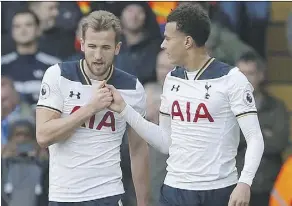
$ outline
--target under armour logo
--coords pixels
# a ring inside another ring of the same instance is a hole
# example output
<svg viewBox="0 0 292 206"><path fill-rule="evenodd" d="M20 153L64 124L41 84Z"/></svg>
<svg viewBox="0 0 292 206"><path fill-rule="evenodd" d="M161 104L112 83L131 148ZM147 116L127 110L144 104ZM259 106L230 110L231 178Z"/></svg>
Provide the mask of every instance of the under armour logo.
<svg viewBox="0 0 292 206"><path fill-rule="evenodd" d="M69 97L73 98L71 97L76 96L78 98L76 99L80 99L80 97L81 93L79 92L76 94L75 95L73 91L70 91L70 93Z"/></svg>
<svg viewBox="0 0 292 206"><path fill-rule="evenodd" d="M174 84L171 90L172 92L175 88L176 90L176 92L178 92L180 87L180 85L177 86L177 88Z"/></svg>
<svg viewBox="0 0 292 206"><path fill-rule="evenodd" d="M206 90L205 99L209 99L210 95L208 92L209 88L211 88L211 85L208 85L208 83L206 83L205 88Z"/></svg>

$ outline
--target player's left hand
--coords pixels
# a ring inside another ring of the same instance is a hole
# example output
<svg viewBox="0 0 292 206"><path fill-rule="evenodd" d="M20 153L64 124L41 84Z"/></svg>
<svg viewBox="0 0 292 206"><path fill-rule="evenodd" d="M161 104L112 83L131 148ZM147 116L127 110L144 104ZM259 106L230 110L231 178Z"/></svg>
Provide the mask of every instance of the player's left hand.
<svg viewBox="0 0 292 206"><path fill-rule="evenodd" d="M113 111L120 113L123 111L126 106L126 104L123 98L117 89L112 85L110 85L106 84L105 86L110 89L111 92L113 97L113 100L111 104L108 108Z"/></svg>
<svg viewBox="0 0 292 206"><path fill-rule="evenodd" d="M229 201L228 206L247 206L249 205L250 197L250 186L244 183L238 183L234 190L233 191L230 197Z"/></svg>

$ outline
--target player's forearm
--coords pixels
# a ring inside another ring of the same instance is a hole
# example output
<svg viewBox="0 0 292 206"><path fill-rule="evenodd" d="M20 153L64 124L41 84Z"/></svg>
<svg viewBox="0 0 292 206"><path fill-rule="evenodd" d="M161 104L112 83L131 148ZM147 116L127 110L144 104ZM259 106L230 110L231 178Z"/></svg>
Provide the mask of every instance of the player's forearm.
<svg viewBox="0 0 292 206"><path fill-rule="evenodd" d="M247 148L245 156L245 164L240 176L239 181L247 184L251 186L254 177L261 161L262 156L264 149L264 143L263 138L260 127L257 115L248 115L238 119L238 122L247 142Z"/></svg>
<svg viewBox="0 0 292 206"><path fill-rule="evenodd" d="M149 198L149 181L150 183L149 176L149 152L147 143L142 140L141 138L142 142L139 146L135 148L131 146L131 142L130 145L131 168L132 172L132 176L136 194L137 202L137 206L148 206Z"/></svg>
<svg viewBox="0 0 292 206"><path fill-rule="evenodd" d="M170 145L170 127L167 132L161 127L144 119L143 117L130 106L126 105L125 109L122 111L120 115L125 118L125 119L128 123L138 134L138 135L151 145L156 148L161 152L167 154L168 154Z"/></svg>
<svg viewBox="0 0 292 206"><path fill-rule="evenodd" d="M63 118L53 119L44 123L37 128L37 140L40 146L43 147L47 147L57 142L63 141L69 138L75 130L75 129L79 127L87 120L91 117L93 113L92 109L86 106L81 108L77 111L68 116Z"/></svg>

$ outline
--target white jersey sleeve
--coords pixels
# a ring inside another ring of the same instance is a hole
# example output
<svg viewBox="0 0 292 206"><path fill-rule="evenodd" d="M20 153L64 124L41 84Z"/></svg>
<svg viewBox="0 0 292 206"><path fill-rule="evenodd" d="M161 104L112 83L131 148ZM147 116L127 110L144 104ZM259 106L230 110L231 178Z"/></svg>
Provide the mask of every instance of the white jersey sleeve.
<svg viewBox="0 0 292 206"><path fill-rule="evenodd" d="M136 87L136 91L133 97L132 97L134 101L133 102L131 106L142 116L145 117L146 113L146 94L144 88L141 83L140 83L138 79L137 80Z"/></svg>
<svg viewBox="0 0 292 206"><path fill-rule="evenodd" d="M170 115L170 109L169 102L167 98L167 93L166 95L167 91L166 88L167 82L168 76L169 78L170 73L168 73L165 79L163 87L163 92L161 96L160 114L161 113L163 115Z"/></svg>
<svg viewBox="0 0 292 206"><path fill-rule="evenodd" d="M260 163L264 148L263 138L257 116L257 111L253 94L253 88L243 73L240 72L238 68L234 68L230 73L228 84L228 96L230 103L231 109L234 114L238 119L239 125L243 133L247 143L247 150L245 156L245 164L240 176L239 181L247 184L251 186L252 182L257 170ZM255 114L253 115L246 116L249 114Z"/></svg>
<svg viewBox="0 0 292 206"><path fill-rule="evenodd" d="M257 111L253 94L254 89L243 73L240 72L238 68L235 68L230 71L228 82L228 97L232 112L233 112L236 117L240 117L251 113L256 113Z"/></svg>
<svg viewBox="0 0 292 206"><path fill-rule="evenodd" d="M63 109L63 97L60 88L60 80L61 72L59 67L57 63L47 69L45 73L42 81L40 93L39 98L37 105L37 107L43 107L47 108L52 109L61 113Z"/></svg>

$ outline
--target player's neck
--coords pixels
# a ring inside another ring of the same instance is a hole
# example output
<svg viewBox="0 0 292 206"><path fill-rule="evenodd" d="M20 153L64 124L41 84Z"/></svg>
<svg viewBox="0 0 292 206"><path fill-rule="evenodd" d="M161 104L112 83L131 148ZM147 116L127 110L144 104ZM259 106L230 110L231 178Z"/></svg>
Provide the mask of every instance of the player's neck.
<svg viewBox="0 0 292 206"><path fill-rule="evenodd" d="M37 52L38 48L38 46L36 42L34 42L24 45L19 45L21 44L16 45L16 49L17 53L19 53L21 55L28 55L35 54Z"/></svg>
<svg viewBox="0 0 292 206"><path fill-rule="evenodd" d="M184 66L187 70L187 71L191 72L196 71L202 68L205 63L207 62L210 57L207 52L205 48L197 48L199 49L195 49L189 52L189 54L186 58L186 62Z"/></svg>

